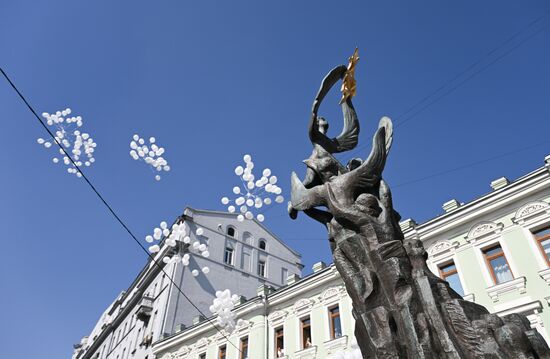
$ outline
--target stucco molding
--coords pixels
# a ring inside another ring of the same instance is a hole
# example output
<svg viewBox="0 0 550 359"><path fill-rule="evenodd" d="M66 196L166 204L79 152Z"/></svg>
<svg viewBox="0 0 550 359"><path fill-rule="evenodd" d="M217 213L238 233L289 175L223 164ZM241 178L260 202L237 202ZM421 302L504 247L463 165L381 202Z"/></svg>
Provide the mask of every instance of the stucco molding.
<svg viewBox="0 0 550 359"><path fill-rule="evenodd" d="M517 291L521 294L526 294L526 278L522 276L509 281L492 286L486 289L489 296L493 302L498 302L500 298L499 297L504 294L515 291Z"/></svg>
<svg viewBox="0 0 550 359"><path fill-rule="evenodd" d="M294 353L294 357L297 359L313 359L316 357L317 347L318 346L314 345L310 347L309 348L303 349Z"/></svg>
<svg viewBox="0 0 550 359"><path fill-rule="evenodd" d="M538 273L541 278L545 280L548 285L550 285L550 268L546 268L546 269L539 271Z"/></svg>
<svg viewBox="0 0 550 359"><path fill-rule="evenodd" d="M237 323L236 330L235 328L235 333L239 336L243 336L248 333L249 333L254 324L253 322L246 320L238 320Z"/></svg>
<svg viewBox="0 0 550 359"><path fill-rule="evenodd" d="M501 223L497 223L490 221L483 221L477 223L472 226L465 237L466 240L470 243L483 242L481 241L488 240L500 234L505 226Z"/></svg>
<svg viewBox="0 0 550 359"><path fill-rule="evenodd" d="M284 321L288 315L288 312L283 310L278 310L268 315L268 320L271 327L276 327L281 325Z"/></svg>
<svg viewBox="0 0 550 359"><path fill-rule="evenodd" d="M346 349L348 339L349 338L345 335L338 338L332 339L328 341L325 341L323 344L325 350L329 355L339 351L342 351Z"/></svg>
<svg viewBox="0 0 550 359"><path fill-rule="evenodd" d="M334 287L330 287L323 292L322 293L320 297L321 302L325 305L332 304L337 302L342 298L344 290L343 286L332 286Z"/></svg>
<svg viewBox="0 0 550 359"><path fill-rule="evenodd" d="M430 246L428 250L429 257L433 258L437 262L439 258L453 255L456 250L459 246L459 241L454 241L452 242L448 240L439 240Z"/></svg>
<svg viewBox="0 0 550 359"><path fill-rule="evenodd" d="M293 306L293 308L295 315L299 317L310 312L314 304L314 300L307 298L302 298L295 302Z"/></svg>
<svg viewBox="0 0 550 359"><path fill-rule="evenodd" d="M512 222L521 225L534 221L542 217L547 217L550 213L550 206L547 202L541 201L533 201L524 205L517 210L513 218L512 217Z"/></svg>
<svg viewBox="0 0 550 359"><path fill-rule="evenodd" d="M205 350L208 345L210 344L210 340L207 338L205 338L203 337L196 342L195 347L198 351L203 350Z"/></svg>

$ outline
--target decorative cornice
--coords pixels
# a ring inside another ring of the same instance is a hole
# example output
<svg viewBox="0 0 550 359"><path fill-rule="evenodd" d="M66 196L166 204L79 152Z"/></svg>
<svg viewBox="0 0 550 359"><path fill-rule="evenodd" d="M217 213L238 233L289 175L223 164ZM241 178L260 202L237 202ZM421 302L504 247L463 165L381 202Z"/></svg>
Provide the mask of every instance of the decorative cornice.
<svg viewBox="0 0 550 359"><path fill-rule="evenodd" d="M429 247L428 251L427 251L430 257L440 257L445 255L449 255L453 254L455 250L459 247L459 243L458 241L440 240L435 243Z"/></svg>
<svg viewBox="0 0 550 359"><path fill-rule="evenodd" d="M547 202L541 201L532 201L519 208L512 219L513 222L519 224L523 224L527 221L539 216L539 215L544 214L550 213L550 206Z"/></svg>
<svg viewBox="0 0 550 359"><path fill-rule="evenodd" d="M497 223L490 221L483 221L477 223L472 226L468 233L465 237L468 242L475 242L482 238L485 238L492 235L496 235L502 232L504 225L501 223Z"/></svg>
<svg viewBox="0 0 550 359"><path fill-rule="evenodd" d="M526 293L526 277L518 277L518 278L495 285L487 288L487 292L493 302L498 302L500 298L499 297L500 295L508 293L514 291L519 291L520 295Z"/></svg>
<svg viewBox="0 0 550 359"><path fill-rule="evenodd" d="M289 313L283 310L278 310L268 315L268 320L270 324L270 326L274 327L282 324L286 318L288 314Z"/></svg>
<svg viewBox="0 0 550 359"><path fill-rule="evenodd" d="M320 300L325 304L335 302L339 300L342 296L344 290L343 286L334 286L326 289L320 296Z"/></svg>
<svg viewBox="0 0 550 359"><path fill-rule="evenodd" d="M309 312L313 306L315 302L311 299L307 298L302 298L297 301L293 306L294 312L296 316L300 316L305 314Z"/></svg>

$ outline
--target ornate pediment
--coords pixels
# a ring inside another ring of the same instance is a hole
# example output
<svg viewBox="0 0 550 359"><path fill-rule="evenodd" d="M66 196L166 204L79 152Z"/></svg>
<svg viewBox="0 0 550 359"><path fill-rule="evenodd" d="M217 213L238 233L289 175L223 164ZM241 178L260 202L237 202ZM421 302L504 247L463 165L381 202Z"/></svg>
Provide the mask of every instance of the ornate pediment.
<svg viewBox="0 0 550 359"><path fill-rule="evenodd" d="M198 340L196 344L196 348L199 349L199 350L204 348L207 347L210 342L208 338L202 338Z"/></svg>
<svg viewBox="0 0 550 359"><path fill-rule="evenodd" d="M522 223L531 218L540 214L547 214L550 210L550 204L543 201L535 201L528 203L521 207L517 210L513 219L513 222L518 223Z"/></svg>
<svg viewBox="0 0 550 359"><path fill-rule="evenodd" d="M323 303L332 302L339 300L341 296L342 290L342 286L333 286L335 287L330 287L323 292L320 297L320 298Z"/></svg>
<svg viewBox="0 0 550 359"><path fill-rule="evenodd" d="M428 253L430 257L435 257L440 256L444 254L452 254L459 244L458 241L450 242L452 241L446 240L442 240L438 241L428 248Z"/></svg>
<svg viewBox="0 0 550 359"><path fill-rule="evenodd" d="M307 298L303 298L294 303L293 308L297 316L298 315L299 316L306 313L310 311L314 304L314 300Z"/></svg>
<svg viewBox="0 0 550 359"><path fill-rule="evenodd" d="M469 242L474 241L482 237L501 232L504 225L501 223L497 223L490 221L482 221L472 226L466 237Z"/></svg>
<svg viewBox="0 0 550 359"><path fill-rule="evenodd" d="M274 326L277 326L281 324L285 319L288 314L286 311L282 310L278 310L268 315L268 319L270 323Z"/></svg>

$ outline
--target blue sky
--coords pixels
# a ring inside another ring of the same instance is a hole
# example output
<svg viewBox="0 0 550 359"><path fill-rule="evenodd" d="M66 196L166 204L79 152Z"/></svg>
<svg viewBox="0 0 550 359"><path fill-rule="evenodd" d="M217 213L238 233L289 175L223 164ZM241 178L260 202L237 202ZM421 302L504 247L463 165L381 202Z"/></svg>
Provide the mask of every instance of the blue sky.
<svg viewBox="0 0 550 359"><path fill-rule="evenodd" d="M84 117L85 127L97 141L96 164L85 172L141 240L162 220L172 221L187 205L207 209L224 209L218 200L236 185L233 170L245 153L251 153L257 166L271 168L287 192L291 170L304 174L303 161L311 152L306 130L311 104L321 79L331 67L345 62L356 45L362 55L357 71L358 93L354 101L362 126L360 155L367 156L371 136L381 116L397 117L550 9L546 1L420 1L349 1L345 4L313 1L154 2L74 1L18 1L0 1L0 63L39 112L57 110L68 106ZM50 161L52 153L37 145L35 139L46 134L3 79L0 83L1 134L0 226L3 230L0 307L4 309L0 331L0 358L70 358L73 344L89 332L103 310L140 270L146 257L85 184ZM540 166L550 149L548 142L550 77L549 16L479 64L476 71L539 29L545 29L398 128L384 177L394 188L396 207L403 217L424 221L441 213L441 203L453 198L466 202L489 191L489 182L503 175L513 179ZM322 228L303 216L295 222L286 218L284 205L268 211L266 225L302 254L307 271L317 260L332 261ZM134 133L155 137L165 148L172 170L158 184L145 166L130 159L128 143ZM331 135L339 131L341 116L336 92L324 101L321 113L331 121ZM525 150L419 182L414 180L531 146Z"/></svg>

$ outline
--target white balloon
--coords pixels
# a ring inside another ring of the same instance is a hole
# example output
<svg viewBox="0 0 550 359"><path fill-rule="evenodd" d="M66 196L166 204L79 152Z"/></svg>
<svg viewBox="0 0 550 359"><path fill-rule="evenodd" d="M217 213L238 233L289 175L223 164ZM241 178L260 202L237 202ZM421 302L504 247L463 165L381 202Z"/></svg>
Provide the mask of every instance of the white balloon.
<svg viewBox="0 0 550 359"><path fill-rule="evenodd" d="M236 209L235 206L229 206L228 208L228 212L233 213L234 213Z"/></svg>
<svg viewBox="0 0 550 359"><path fill-rule="evenodd" d="M205 250L207 251L203 251L201 254L203 257L208 258L210 254L209 251Z"/></svg>
<svg viewBox="0 0 550 359"><path fill-rule="evenodd" d="M163 257L163 261L166 265L167 264L171 261L171 258L167 256Z"/></svg>
<svg viewBox="0 0 550 359"><path fill-rule="evenodd" d="M151 144L155 143L156 140L155 137L150 137L149 141Z"/></svg>
<svg viewBox="0 0 550 359"><path fill-rule="evenodd" d="M240 212L244 214L245 213L248 211L248 207L243 205L243 206L240 207Z"/></svg>
<svg viewBox="0 0 550 359"><path fill-rule="evenodd" d="M272 203L272 200L269 198L264 198L264 204L268 205Z"/></svg>
<svg viewBox="0 0 550 359"><path fill-rule="evenodd" d="M239 176L241 176L243 174L244 170L242 166L237 166L235 169L235 174Z"/></svg>
<svg viewBox="0 0 550 359"><path fill-rule="evenodd" d="M233 193L235 194L239 194L241 190L240 191L240 187L236 186L233 188Z"/></svg>
<svg viewBox="0 0 550 359"><path fill-rule="evenodd" d="M160 249L159 245L152 245L154 246L150 246L149 249L149 250L151 253L155 253L159 251Z"/></svg>
<svg viewBox="0 0 550 359"><path fill-rule="evenodd" d="M149 235L145 237L145 239L148 243L152 243L154 239L151 235Z"/></svg>
<svg viewBox="0 0 550 359"><path fill-rule="evenodd" d="M253 181L254 180L252 180L247 183L247 188L251 190L252 189L256 186L255 185Z"/></svg>
<svg viewBox="0 0 550 359"><path fill-rule="evenodd" d="M45 140L42 138L38 138L37 141L38 144L44 144Z"/></svg>
<svg viewBox="0 0 550 359"><path fill-rule="evenodd" d="M221 203L225 205L229 203L229 199L228 197L224 197L221 199Z"/></svg>
<svg viewBox="0 0 550 359"><path fill-rule="evenodd" d="M265 218L263 214L259 214L257 215L257 219L259 222L263 222Z"/></svg>
<svg viewBox="0 0 550 359"><path fill-rule="evenodd" d="M190 242L190 238L191 237L188 236L184 237L183 241L185 244L189 244Z"/></svg>
<svg viewBox="0 0 550 359"><path fill-rule="evenodd" d="M264 177L269 177L271 174L271 170L269 168L265 168L267 169L264 169L262 173Z"/></svg>
<svg viewBox="0 0 550 359"><path fill-rule="evenodd" d="M253 217L253 216L252 212L248 211L245 213L245 218L248 219L252 219Z"/></svg>
<svg viewBox="0 0 550 359"><path fill-rule="evenodd" d="M203 228L197 228L196 233L196 235L201 236L202 236L204 232Z"/></svg>
<svg viewBox="0 0 550 359"><path fill-rule="evenodd" d="M164 236L168 236L170 234L170 230L168 229L164 229L162 233L163 233Z"/></svg>
<svg viewBox="0 0 550 359"><path fill-rule="evenodd" d="M246 205L250 207L254 205L254 203L255 203L253 199L250 198L246 200Z"/></svg>
<svg viewBox="0 0 550 359"><path fill-rule="evenodd" d="M277 182L277 177L275 176L271 176L269 179L269 183L274 184L278 183Z"/></svg>
<svg viewBox="0 0 550 359"><path fill-rule="evenodd" d="M210 271L209 267L204 267L203 266L202 271L204 274L208 274Z"/></svg>
<svg viewBox="0 0 550 359"><path fill-rule="evenodd" d="M243 159L245 163L247 163L251 161L251 156L247 154L243 156Z"/></svg>
<svg viewBox="0 0 550 359"><path fill-rule="evenodd" d="M237 219L239 222L243 222L244 220L244 216L242 215L238 215Z"/></svg>
<svg viewBox="0 0 550 359"><path fill-rule="evenodd" d="M193 270L192 271L192 275L195 277L199 275L199 271L195 269Z"/></svg>
<svg viewBox="0 0 550 359"><path fill-rule="evenodd" d="M160 181L161 177L160 175L156 175L155 178L157 181Z"/></svg>
<svg viewBox="0 0 550 359"><path fill-rule="evenodd" d="M284 201L284 197L280 195L276 197L275 201L278 203L282 203Z"/></svg>
<svg viewBox="0 0 550 359"><path fill-rule="evenodd" d="M244 197L240 197L236 199L235 203L240 206L241 205L244 203L245 203L245 199Z"/></svg>
<svg viewBox="0 0 550 359"><path fill-rule="evenodd" d="M166 229L167 227L167 222L163 221L160 223L160 228L162 229Z"/></svg>

